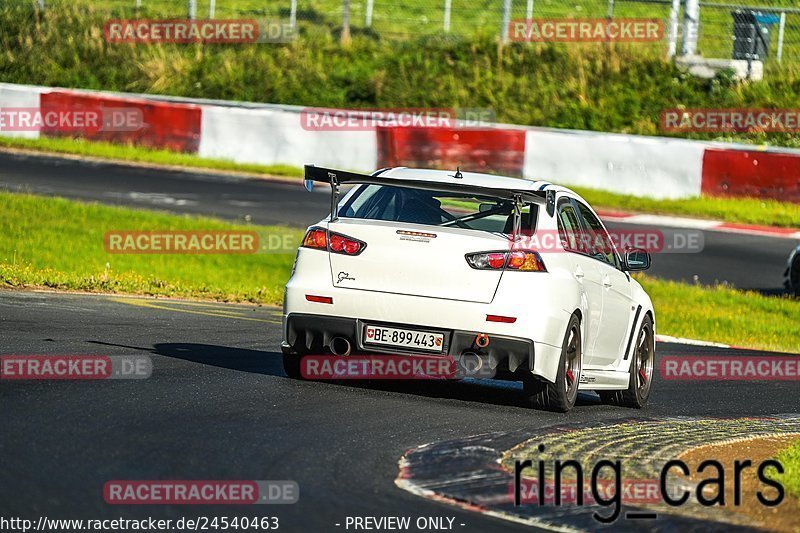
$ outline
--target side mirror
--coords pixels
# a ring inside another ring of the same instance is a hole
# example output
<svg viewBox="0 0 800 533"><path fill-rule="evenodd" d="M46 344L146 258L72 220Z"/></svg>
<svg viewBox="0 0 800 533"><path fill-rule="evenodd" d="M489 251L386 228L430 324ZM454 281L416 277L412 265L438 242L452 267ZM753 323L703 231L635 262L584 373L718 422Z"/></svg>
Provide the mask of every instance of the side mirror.
<svg viewBox="0 0 800 533"><path fill-rule="evenodd" d="M479 206L479 212L482 213L489 211L490 211L497 208L497 204L493 203L480 203Z"/></svg>
<svg viewBox="0 0 800 533"><path fill-rule="evenodd" d="M313 190L314 185L314 181L310 179L305 179L304 182L304 186L307 191L310 192Z"/></svg>
<svg viewBox="0 0 800 533"><path fill-rule="evenodd" d="M624 255L624 266L626 271L641 271L649 269L651 265L651 256L645 249L628 249Z"/></svg>

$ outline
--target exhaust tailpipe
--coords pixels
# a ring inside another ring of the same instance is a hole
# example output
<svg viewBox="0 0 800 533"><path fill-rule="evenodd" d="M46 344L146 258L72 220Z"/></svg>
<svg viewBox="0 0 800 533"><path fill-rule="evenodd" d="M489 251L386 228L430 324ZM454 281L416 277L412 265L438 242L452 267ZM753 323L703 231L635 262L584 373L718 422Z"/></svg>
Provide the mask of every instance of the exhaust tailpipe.
<svg viewBox="0 0 800 533"><path fill-rule="evenodd" d="M467 350L461 352L459 363L460 370L464 375L461 377L469 377L478 373L484 366L483 358L478 353Z"/></svg>
<svg viewBox="0 0 800 533"><path fill-rule="evenodd" d="M352 348L350 341L344 337L334 337L331 341L329 348L334 355L339 356L346 356L350 355Z"/></svg>

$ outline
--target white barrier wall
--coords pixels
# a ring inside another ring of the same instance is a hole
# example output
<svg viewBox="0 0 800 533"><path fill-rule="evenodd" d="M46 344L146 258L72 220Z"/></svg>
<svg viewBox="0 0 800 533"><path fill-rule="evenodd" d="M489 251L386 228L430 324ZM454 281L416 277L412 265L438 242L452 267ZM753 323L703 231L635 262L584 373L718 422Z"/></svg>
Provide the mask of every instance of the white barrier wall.
<svg viewBox="0 0 800 533"><path fill-rule="evenodd" d="M233 160L240 163L283 164L302 167L305 163L364 172L373 172L378 166L378 154L377 137L375 131L315 131L302 128L301 113L286 110L234 108L202 105L201 139L198 154L202 157Z"/></svg>
<svg viewBox="0 0 800 533"><path fill-rule="evenodd" d="M17 108L38 109L40 106L40 96L42 88L31 86L18 86L7 84L0 84L0 109L9 108ZM0 122L0 135L9 137L28 138L37 138L41 135L39 129L32 131L11 131L3 128L2 122Z"/></svg>
<svg viewBox="0 0 800 533"><path fill-rule="evenodd" d="M758 152L762 164L758 168L742 163L741 152L754 150L753 146L652 137L496 124L480 133L491 137L493 128L497 130L497 139L506 139L510 132L525 139L523 162L517 157L510 172L529 179L550 181L558 184L589 187L632 195L659 198L683 198L700 196L705 178L706 192L784 198L788 194L798 195L794 170L785 170L786 157L792 158L792 165L800 166L800 150L773 148ZM400 148L412 158L431 149L427 137L402 136L397 147L390 136L383 135L379 138L390 145L382 146L375 131L323 131L304 128L301 122L303 107L295 106L167 97L69 89L66 91L88 95L96 95L197 105L201 110L201 129L188 133L201 136L197 153L203 157L268 165L283 164L296 167L311 164L364 172L371 172L386 162L378 158L388 148ZM63 90L55 88L0 83L0 108L39 108L41 94ZM33 138L40 137L40 131L8 131L7 127L0 135ZM492 138L485 138L487 146L494 146ZM733 176L736 182L732 185L731 168L737 169ZM709 154L715 157L710 165L707 161ZM719 152L730 152L722 160ZM771 164L763 164L769 155Z"/></svg>
<svg viewBox="0 0 800 533"><path fill-rule="evenodd" d="M524 178L549 181L566 186L582 186L638 196L647 196L657 198L677 198L701 195L703 156L707 144L700 142L673 139L566 131L562 132L534 129L526 131L526 141L523 172Z"/></svg>

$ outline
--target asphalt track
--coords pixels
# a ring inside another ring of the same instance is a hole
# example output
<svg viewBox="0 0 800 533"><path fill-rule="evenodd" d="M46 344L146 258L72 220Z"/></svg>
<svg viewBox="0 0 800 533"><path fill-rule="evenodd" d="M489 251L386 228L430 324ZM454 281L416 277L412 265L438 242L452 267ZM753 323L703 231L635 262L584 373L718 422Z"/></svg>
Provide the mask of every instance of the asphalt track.
<svg viewBox="0 0 800 533"><path fill-rule="evenodd" d="M18 154L0 151L0 189L23 191L112 204L214 216L234 220L249 219L258 224L282 224L305 227L323 218L329 209L329 196L325 187L310 194L297 184L187 171L168 171L104 163L90 163L69 159ZM704 247L701 253L660 253L655 255L650 274L668 279L709 284L726 282L741 288L758 290L770 295L783 292L783 274L789 253L797 243L790 239L704 231ZM639 230L642 226L614 223L611 227Z"/></svg>
<svg viewBox="0 0 800 533"><path fill-rule="evenodd" d="M523 408L521 391L513 384L465 382L366 385L300 382L284 377L277 348L280 340L279 308L31 292L0 291L0 328L3 354L42 354L151 355L154 370L150 379L76 382L40 381L0 381L0 417L3 421L0 442L0 514L6 517L84 518L214 516L279 516L282 531L344 531L346 516L423 516L454 517L455 530L481 532L523 530L522 526L419 498L395 487L399 458L410 448L431 442L497 431L532 430L563 423L576 424L659 416L753 416L794 412L797 408L796 382L657 382L648 408L638 411L602 405L594 395L582 394L575 409L567 416ZM301 496L298 504L281 506L115 506L104 503L101 490L106 481L123 479L290 479L299 482ZM659 343L658 357L677 354L711 355L715 350Z"/></svg>
<svg viewBox="0 0 800 533"><path fill-rule="evenodd" d="M567 422L576 424L660 416L754 416L794 412L797 408L796 382L657 382L648 408L636 411L602 405L593 394L581 395L578 406L567 416L524 408L520 388L514 384L465 382L392 384L316 383L292 381L284 376L279 358L280 312L278 308L99 296L0 291L0 354L40 354L151 355L154 375L146 380L88 382L0 381L0 459L0 515L6 517L91 518L273 515L279 517L283 531L341 531L348 516L454 517L455 530L476 532L522 530L522 526L422 499L395 487L399 458L409 449L426 443L497 431L531 430ZM240 220L247 215L255 223L305 226L323 217L329 202L325 193L307 193L298 185L188 172L174 172L0 153L0 188ZM296 480L300 487L300 503L284 506L114 506L104 503L101 490L106 481L122 479L215 479ZM673 279L726 280L742 287L777 291L790 240L706 232L704 253L656 256L653 274ZM659 344L658 355L712 355L715 349Z"/></svg>

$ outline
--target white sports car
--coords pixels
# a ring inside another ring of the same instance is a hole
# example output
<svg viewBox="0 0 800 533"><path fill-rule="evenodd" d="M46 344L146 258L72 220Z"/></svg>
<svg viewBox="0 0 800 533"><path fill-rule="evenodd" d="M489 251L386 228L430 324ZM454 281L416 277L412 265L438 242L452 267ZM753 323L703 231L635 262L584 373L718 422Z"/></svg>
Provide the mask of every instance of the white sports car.
<svg viewBox="0 0 800 533"><path fill-rule="evenodd" d="M331 215L307 230L285 290L282 351L284 368L290 377L300 377L300 360L304 354L432 354L459 358L467 354L484 356L500 378L523 381L532 405L563 412L573 408L579 390L596 390L604 402L642 408L650 396L654 371L655 343L655 314L650 298L629 272L650 267L649 253L637 248L620 255L596 213L576 192L550 183L476 173L398 168L380 169L369 176L306 165L305 184L310 191L315 181L331 184ZM354 185L340 201L339 186Z"/></svg>

